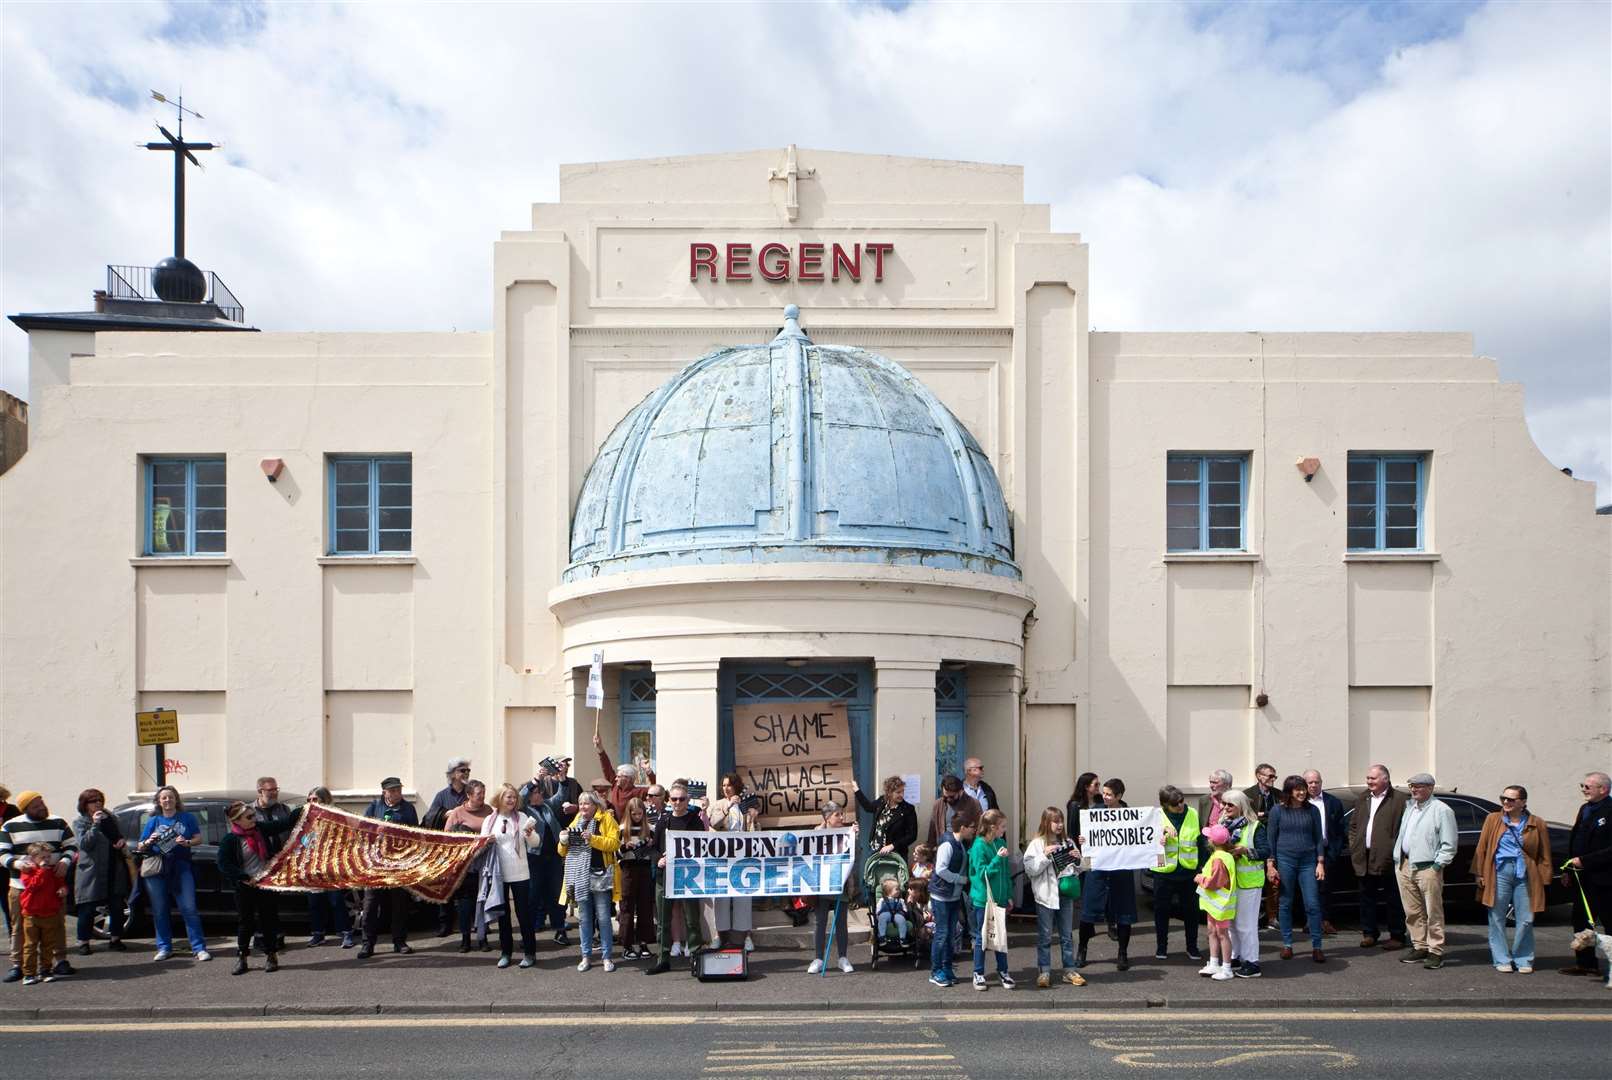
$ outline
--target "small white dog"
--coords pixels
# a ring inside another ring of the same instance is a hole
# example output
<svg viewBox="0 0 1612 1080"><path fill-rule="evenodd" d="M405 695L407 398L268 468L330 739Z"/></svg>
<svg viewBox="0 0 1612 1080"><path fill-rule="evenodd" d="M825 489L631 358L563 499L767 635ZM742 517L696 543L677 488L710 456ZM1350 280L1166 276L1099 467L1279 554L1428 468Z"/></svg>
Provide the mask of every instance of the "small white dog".
<svg viewBox="0 0 1612 1080"><path fill-rule="evenodd" d="M1612 989L1612 935L1598 933L1592 929L1586 929L1576 933L1572 939L1572 947L1575 952L1582 952L1593 949L1600 959L1608 965L1607 988Z"/></svg>

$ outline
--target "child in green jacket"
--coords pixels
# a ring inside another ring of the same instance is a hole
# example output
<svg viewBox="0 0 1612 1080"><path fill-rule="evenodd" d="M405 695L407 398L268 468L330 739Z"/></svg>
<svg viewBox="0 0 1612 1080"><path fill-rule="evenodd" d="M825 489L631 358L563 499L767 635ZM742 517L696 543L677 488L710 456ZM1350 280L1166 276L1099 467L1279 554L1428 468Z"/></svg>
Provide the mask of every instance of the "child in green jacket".
<svg viewBox="0 0 1612 1080"><path fill-rule="evenodd" d="M985 928L988 901L994 901L993 917L1000 921L992 933L993 942L999 941L1003 947L995 951L996 965L999 981L1004 989L1012 989L1015 983L1008 972L1008 955L1006 951L1006 914L1011 910L1012 886L1009 853L1002 836L1006 816L1001 811L993 809L982 814L979 834L970 850L969 863L973 940L974 990L987 990L985 971Z"/></svg>

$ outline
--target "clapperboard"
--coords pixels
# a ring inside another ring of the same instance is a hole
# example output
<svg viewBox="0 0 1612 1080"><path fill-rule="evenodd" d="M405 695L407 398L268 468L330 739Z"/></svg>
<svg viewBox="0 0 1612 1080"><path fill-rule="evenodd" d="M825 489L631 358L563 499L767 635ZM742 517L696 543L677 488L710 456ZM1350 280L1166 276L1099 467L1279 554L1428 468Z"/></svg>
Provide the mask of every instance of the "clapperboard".
<svg viewBox="0 0 1612 1080"><path fill-rule="evenodd" d="M1079 862L1080 858L1078 851L1072 844L1052 849L1049 854L1056 873L1061 876L1065 871Z"/></svg>

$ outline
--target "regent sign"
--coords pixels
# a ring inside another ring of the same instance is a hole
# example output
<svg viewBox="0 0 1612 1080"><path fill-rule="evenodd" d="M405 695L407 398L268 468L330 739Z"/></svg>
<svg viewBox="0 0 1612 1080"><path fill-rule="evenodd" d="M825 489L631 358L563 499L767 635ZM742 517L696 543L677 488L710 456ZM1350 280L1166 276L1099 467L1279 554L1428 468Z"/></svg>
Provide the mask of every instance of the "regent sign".
<svg viewBox="0 0 1612 1080"><path fill-rule="evenodd" d="M792 248L784 243L770 242L757 247L750 243L728 243L721 246L708 242L692 242L689 246L689 281L699 282L703 273L713 282L722 281L741 282L759 279L769 282L793 281L812 283L847 279L859 283L865 273L870 273L874 282L883 282L886 257L894 254L894 244L889 242L843 244L801 241Z"/></svg>

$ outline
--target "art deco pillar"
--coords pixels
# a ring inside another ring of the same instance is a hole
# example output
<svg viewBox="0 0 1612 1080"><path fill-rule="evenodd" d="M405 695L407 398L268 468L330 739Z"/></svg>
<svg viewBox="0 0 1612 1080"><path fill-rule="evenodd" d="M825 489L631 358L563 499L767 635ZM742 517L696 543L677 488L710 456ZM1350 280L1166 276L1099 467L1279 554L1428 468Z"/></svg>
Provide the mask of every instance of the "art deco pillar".
<svg viewBox="0 0 1612 1080"><path fill-rule="evenodd" d="M696 661L653 664L656 682L656 744L658 749L657 778L668 785L675 778L707 781L713 798L718 794L719 661Z"/></svg>
<svg viewBox="0 0 1612 1080"><path fill-rule="evenodd" d="M875 660L875 722L874 771L876 784L889 776L916 773L920 779L919 815L921 820L935 796L936 699L935 692L939 661ZM879 798L879 790L865 793L871 798Z"/></svg>

